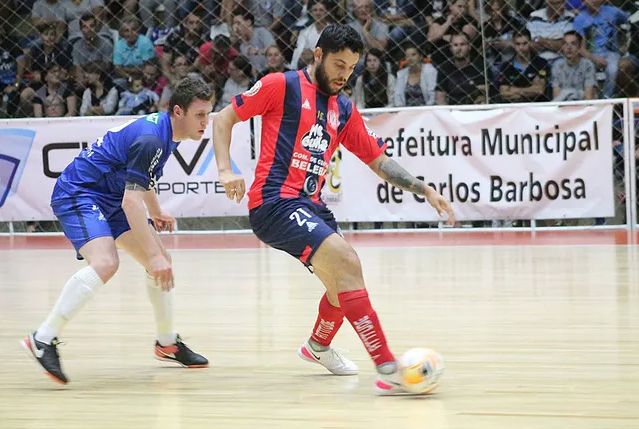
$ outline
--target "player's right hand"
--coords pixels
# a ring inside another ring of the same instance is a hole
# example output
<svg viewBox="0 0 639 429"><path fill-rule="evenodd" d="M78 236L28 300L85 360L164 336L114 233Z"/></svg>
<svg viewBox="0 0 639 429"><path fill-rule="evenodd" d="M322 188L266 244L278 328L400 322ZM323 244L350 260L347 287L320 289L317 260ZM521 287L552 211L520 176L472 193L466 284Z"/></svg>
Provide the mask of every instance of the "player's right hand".
<svg viewBox="0 0 639 429"><path fill-rule="evenodd" d="M219 180L224 187L227 198L234 200L238 203L242 200L246 190L245 183L243 177L235 174L229 170L224 171L220 171L219 176Z"/></svg>
<svg viewBox="0 0 639 429"><path fill-rule="evenodd" d="M171 264L164 255L160 254L151 258L149 266L149 272L155 280L157 286L164 291L170 291L174 286L173 272Z"/></svg>

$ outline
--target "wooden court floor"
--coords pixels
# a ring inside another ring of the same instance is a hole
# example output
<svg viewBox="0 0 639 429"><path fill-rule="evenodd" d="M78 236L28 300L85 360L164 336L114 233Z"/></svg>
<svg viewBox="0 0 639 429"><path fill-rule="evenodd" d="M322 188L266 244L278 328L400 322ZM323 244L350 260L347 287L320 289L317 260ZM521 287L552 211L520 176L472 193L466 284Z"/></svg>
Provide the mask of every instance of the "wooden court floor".
<svg viewBox="0 0 639 429"><path fill-rule="evenodd" d="M333 377L320 367L301 361L294 352L311 330L321 289L320 282L286 254L257 245L252 237L165 238L173 253L177 284L177 328L187 344L211 359L211 368L190 370L165 366L151 357L154 333L151 309L146 297L141 269L123 254L119 273L66 329L60 351L70 383L64 388L50 382L19 346L19 339L39 324L53 304L66 278L83 265L59 238L0 238L0 343L4 355L0 367L0 428L168 428L260 428L525 429L639 428L639 251L614 233L553 233L536 237L509 235L375 235L351 236L363 262L368 288L395 354L416 346L435 348L444 355L448 367L437 393L426 397L375 397L372 392L374 369L351 327L345 322L334 343L360 366L359 376Z"/></svg>

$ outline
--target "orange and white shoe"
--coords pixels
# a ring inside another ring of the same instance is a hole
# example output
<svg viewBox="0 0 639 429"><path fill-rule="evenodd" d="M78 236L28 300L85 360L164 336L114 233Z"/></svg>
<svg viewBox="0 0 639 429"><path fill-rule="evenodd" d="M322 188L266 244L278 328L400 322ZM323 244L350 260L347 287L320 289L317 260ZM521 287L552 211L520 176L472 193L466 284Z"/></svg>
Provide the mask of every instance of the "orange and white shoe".
<svg viewBox="0 0 639 429"><path fill-rule="evenodd" d="M310 345L307 340L298 350L298 356L306 361L316 363L324 366L327 370L336 375L355 375L358 373L358 369L357 365L335 349L331 347L324 351L315 351Z"/></svg>
<svg viewBox="0 0 639 429"><path fill-rule="evenodd" d="M163 346L158 342L155 343L155 358L162 361L175 363L188 368L203 368L208 367L208 360L204 357L194 352L183 343L179 335L176 337L176 343L168 346Z"/></svg>

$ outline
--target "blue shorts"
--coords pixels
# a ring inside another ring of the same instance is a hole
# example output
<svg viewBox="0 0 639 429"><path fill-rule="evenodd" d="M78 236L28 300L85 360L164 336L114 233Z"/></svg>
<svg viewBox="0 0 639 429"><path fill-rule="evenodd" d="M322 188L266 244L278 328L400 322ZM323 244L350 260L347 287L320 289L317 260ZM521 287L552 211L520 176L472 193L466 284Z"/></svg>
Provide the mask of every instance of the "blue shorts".
<svg viewBox="0 0 639 429"><path fill-rule="evenodd" d="M332 234L339 233L339 228L331 211L324 205L316 204L306 198L292 198L290 199L280 199L273 202L267 202L249 211L249 218L252 229L259 239L272 247L286 252L299 260L308 267L312 256L326 238Z"/></svg>
<svg viewBox="0 0 639 429"><path fill-rule="evenodd" d="M71 242L77 251L88 242L99 237L110 236L115 239L130 229L129 225L121 205L122 200L88 193L82 193L71 195L62 195L58 192L52 201L51 206L55 215L59 220L65 235Z"/></svg>

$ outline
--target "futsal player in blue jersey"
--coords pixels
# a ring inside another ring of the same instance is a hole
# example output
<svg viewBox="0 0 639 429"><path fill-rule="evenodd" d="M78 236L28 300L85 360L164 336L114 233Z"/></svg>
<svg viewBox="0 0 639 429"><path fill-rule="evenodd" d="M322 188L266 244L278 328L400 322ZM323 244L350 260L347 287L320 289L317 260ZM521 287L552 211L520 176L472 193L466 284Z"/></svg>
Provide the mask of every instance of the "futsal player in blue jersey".
<svg viewBox="0 0 639 429"><path fill-rule="evenodd" d="M156 180L162 175L164 165L180 140L189 139L200 140L206 128L209 114L212 110L212 93L207 84L200 79L186 78L178 84L170 100L168 113L156 113L139 118L109 131L91 146L83 150L65 169L57 181L52 195L51 206L66 236L88 265L77 272L67 281L58 300L46 320L21 342L54 381L65 384L69 381L62 370L57 349L59 335L64 327L116 272L119 264L117 248L124 249L147 270L147 291L154 310L157 328L155 355L157 359L176 363L185 367L208 367L207 359L189 349L175 332L173 324L173 275L170 257L160 240L156 230L172 230L175 222L174 218L162 210L154 189ZM152 222L148 222L147 210Z"/></svg>

